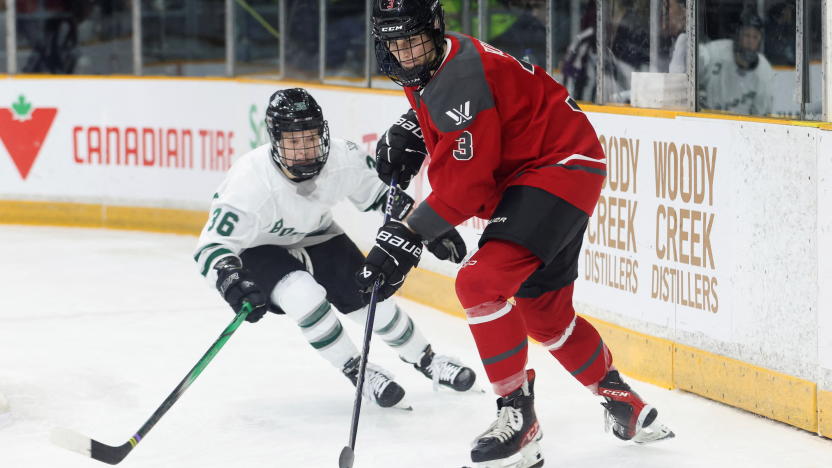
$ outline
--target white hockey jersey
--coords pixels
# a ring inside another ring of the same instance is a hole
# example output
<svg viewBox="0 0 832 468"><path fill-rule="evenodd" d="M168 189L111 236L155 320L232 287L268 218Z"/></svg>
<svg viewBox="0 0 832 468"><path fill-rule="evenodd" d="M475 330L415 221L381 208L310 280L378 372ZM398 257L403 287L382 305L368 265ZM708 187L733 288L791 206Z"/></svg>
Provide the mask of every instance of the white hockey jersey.
<svg viewBox="0 0 832 468"><path fill-rule="evenodd" d="M374 168L374 160L354 143L332 137L329 157L321 172L313 179L297 183L288 179L271 158L269 144L262 145L245 154L234 164L217 190L210 208L208 220L200 236L194 258L201 273L213 287L216 281L216 273L213 267L220 259L230 255L238 255L245 249L263 245L277 245L292 249L322 243L344 232L333 220L331 208L339 202L348 198L361 212L382 207L387 187L378 177Z"/></svg>
<svg viewBox="0 0 832 468"><path fill-rule="evenodd" d="M721 110L739 114L764 116L771 113L773 100L772 87L774 76L773 70L768 61L762 54L758 54L759 62L754 70L743 70L738 67L734 58L733 43L732 39L719 39L700 46L699 71L700 103L703 110Z"/></svg>

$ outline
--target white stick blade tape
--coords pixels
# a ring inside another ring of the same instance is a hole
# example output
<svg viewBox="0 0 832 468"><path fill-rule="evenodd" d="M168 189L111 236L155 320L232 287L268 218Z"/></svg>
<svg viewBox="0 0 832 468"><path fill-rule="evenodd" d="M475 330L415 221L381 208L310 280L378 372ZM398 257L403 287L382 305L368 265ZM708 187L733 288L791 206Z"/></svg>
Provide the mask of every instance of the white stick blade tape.
<svg viewBox="0 0 832 468"><path fill-rule="evenodd" d="M74 451L88 457L91 457L91 439L75 431L65 428L57 427L52 429L50 436L50 441L54 444L69 450Z"/></svg>

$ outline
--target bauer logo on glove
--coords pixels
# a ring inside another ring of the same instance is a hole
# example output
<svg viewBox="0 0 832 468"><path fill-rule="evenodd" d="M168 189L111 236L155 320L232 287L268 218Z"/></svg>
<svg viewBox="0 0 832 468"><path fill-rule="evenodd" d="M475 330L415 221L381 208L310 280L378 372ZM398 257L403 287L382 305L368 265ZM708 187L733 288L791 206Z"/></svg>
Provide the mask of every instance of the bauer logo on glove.
<svg viewBox="0 0 832 468"><path fill-rule="evenodd" d="M418 263L418 258L421 256L422 250L419 244L414 244L403 238L393 234L389 231L379 230L377 237L378 241L387 243L393 247L397 247L402 251L409 253L417 258L416 262Z"/></svg>
<svg viewBox="0 0 832 468"><path fill-rule="evenodd" d="M377 279L381 282L381 286L377 292L379 299L383 300L393 295L401 286L410 270L418 264L422 251L421 237L399 221L390 220L379 229L376 239L376 244L369 253L361 269L357 272L355 277L365 301L369 301L369 296Z"/></svg>

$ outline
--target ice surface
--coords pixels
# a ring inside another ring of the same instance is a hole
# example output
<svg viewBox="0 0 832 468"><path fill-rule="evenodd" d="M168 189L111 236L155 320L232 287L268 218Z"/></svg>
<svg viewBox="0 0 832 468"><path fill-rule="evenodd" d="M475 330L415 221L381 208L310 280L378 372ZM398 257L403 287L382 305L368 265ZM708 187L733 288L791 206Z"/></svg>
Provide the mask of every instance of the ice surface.
<svg viewBox="0 0 832 468"><path fill-rule="evenodd" d="M49 443L49 430L61 425L113 446L128 441L234 317L215 292L204 283L192 259L195 237L106 230L41 227L0 226L0 390L11 403L5 426L0 420L0 468L58 467L71 468L107 466ZM348 381L305 342L297 326L283 316L269 315L257 324L244 323L204 372L121 465L136 468L231 468L334 467L348 436L354 391ZM692 395L633 382L637 391L660 410L660 417L677 433L677 438L647 447L624 443L603 432L602 407L539 346L531 346L530 363L538 371L537 410L545 436L542 443L547 467L676 467L832 467L832 441ZM469 442L492 421L496 408L491 394L433 393L431 382L399 360L380 340L373 340L371 359L394 373L407 391L414 412L363 407L354 467L459 467L468 463ZM440 353L458 356L485 377L465 322L410 301L401 301ZM343 323L360 348L360 330L346 319Z"/></svg>

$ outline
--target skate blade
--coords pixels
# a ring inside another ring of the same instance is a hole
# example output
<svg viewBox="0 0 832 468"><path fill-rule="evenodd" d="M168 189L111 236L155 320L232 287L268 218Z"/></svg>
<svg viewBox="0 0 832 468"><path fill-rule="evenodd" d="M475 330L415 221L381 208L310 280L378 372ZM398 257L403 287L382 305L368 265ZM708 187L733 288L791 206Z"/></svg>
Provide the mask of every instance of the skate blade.
<svg viewBox="0 0 832 468"><path fill-rule="evenodd" d="M412 406L404 396L401 400L394 405L388 408L391 409L395 409L405 411L413 411L413 407ZM389 409L387 408L382 408L385 409Z"/></svg>
<svg viewBox="0 0 832 468"><path fill-rule="evenodd" d="M447 391L451 391L455 393L465 394L470 393L474 393L485 394L487 391L476 383L474 383L469 389L460 391L453 388L449 386L438 384L433 386L433 392Z"/></svg>
<svg viewBox="0 0 832 468"><path fill-rule="evenodd" d="M675 433L666 426L657 421L654 421L650 426L642 428L632 439L636 444L647 444L676 437Z"/></svg>
<svg viewBox="0 0 832 468"><path fill-rule="evenodd" d="M537 468L543 466L544 460L540 449L539 442L542 438L542 431L539 431L537 437L518 452L511 456L503 459L474 463L474 468Z"/></svg>
<svg viewBox="0 0 832 468"><path fill-rule="evenodd" d="M461 393L476 393L485 394L486 390L477 383L474 383L474 384L471 388L466 391Z"/></svg>

